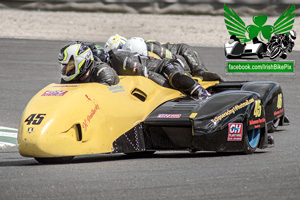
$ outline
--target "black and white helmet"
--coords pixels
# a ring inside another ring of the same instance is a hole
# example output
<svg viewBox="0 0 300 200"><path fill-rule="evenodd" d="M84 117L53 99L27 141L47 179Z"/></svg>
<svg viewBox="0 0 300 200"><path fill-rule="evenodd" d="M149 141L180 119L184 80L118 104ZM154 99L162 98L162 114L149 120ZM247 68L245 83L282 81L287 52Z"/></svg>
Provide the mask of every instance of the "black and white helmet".
<svg viewBox="0 0 300 200"><path fill-rule="evenodd" d="M289 40L294 42L294 41L296 38L296 32L293 30L292 29L289 33Z"/></svg>
<svg viewBox="0 0 300 200"><path fill-rule="evenodd" d="M83 76L88 70L91 66L94 59L92 51L88 46L81 43L71 43L62 48L58 56L58 60L61 66L61 77L66 81L70 81L76 78L79 78Z"/></svg>

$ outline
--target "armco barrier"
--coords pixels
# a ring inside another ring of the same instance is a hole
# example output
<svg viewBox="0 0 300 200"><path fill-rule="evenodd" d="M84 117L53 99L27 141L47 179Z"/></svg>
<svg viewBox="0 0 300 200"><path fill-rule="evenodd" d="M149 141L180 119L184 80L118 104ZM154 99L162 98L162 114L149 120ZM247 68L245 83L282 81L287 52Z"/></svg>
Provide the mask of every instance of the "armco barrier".
<svg viewBox="0 0 300 200"><path fill-rule="evenodd" d="M300 4L300 0L0 0L0 8L35 10L58 11L72 11L95 12L108 12L131 13L160 14L181 14L204 15L222 15L224 3L231 5L239 15L250 15L262 13L266 14L269 16L281 14L288 5L295 4L297 9ZM296 15L300 11L296 10Z"/></svg>

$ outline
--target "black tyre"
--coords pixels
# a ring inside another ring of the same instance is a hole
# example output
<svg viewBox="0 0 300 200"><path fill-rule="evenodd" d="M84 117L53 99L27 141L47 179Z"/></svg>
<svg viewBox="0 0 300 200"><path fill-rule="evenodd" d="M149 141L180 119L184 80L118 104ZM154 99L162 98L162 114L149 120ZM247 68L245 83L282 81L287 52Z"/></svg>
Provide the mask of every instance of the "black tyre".
<svg viewBox="0 0 300 200"><path fill-rule="evenodd" d="M245 136L244 140L245 142L245 144L244 153L248 154L252 154L256 149L258 147L261 135L261 130L259 129L251 129L253 130L249 130Z"/></svg>
<svg viewBox="0 0 300 200"><path fill-rule="evenodd" d="M75 156L68 156L64 157L49 157L51 158L45 157L35 157L35 160L42 164L58 164L67 163L71 161L74 157Z"/></svg>
<svg viewBox="0 0 300 200"><path fill-rule="evenodd" d="M137 152L125 153L126 155L135 157L146 156L152 155L156 152L154 151L140 151L142 152Z"/></svg>
<svg viewBox="0 0 300 200"><path fill-rule="evenodd" d="M260 54L257 54L258 58L262 59L263 57L264 59L264 55L262 53L258 53Z"/></svg>

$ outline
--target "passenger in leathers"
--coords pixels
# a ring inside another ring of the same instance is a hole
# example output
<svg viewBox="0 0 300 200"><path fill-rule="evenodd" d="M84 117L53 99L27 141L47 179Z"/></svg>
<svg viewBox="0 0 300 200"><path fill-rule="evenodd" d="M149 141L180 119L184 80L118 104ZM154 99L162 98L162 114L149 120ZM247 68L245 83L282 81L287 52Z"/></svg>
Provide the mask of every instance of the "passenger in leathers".
<svg viewBox="0 0 300 200"><path fill-rule="evenodd" d="M204 81L208 81L215 80L224 81L223 78L216 73L208 71L205 66L197 52L192 49L188 44L182 43L175 44L171 43L163 43L153 40L143 40L146 44L147 50L147 56L152 56L160 58L169 58L176 59L181 62L184 67L184 72L193 76L201 76ZM117 33L115 36L111 36L106 43L112 45L106 45L106 51L114 48L123 47L125 44L126 38L119 36ZM110 41L114 38L114 43ZM118 39L122 37L122 40ZM132 37L135 38L140 38L138 37Z"/></svg>
<svg viewBox="0 0 300 200"><path fill-rule="evenodd" d="M117 74L122 75L139 75L147 77L152 80L161 85L167 87L171 87L192 96L201 99L205 99L211 95L197 82L191 77L186 75L183 68L178 60L166 58L162 59L158 59L148 56L144 56L140 54L118 49L113 49L108 52L109 54L109 58L108 63L116 70Z"/></svg>

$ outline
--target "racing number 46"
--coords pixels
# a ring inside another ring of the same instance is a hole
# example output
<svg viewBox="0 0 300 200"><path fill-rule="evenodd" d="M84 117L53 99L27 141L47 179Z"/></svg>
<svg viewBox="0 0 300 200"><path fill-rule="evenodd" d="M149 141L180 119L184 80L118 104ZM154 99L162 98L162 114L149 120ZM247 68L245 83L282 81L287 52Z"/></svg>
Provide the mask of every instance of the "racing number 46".
<svg viewBox="0 0 300 200"><path fill-rule="evenodd" d="M43 121L44 117L46 114L32 114L23 122L26 123L27 121L27 125L31 125L30 124L34 125L38 125Z"/></svg>

